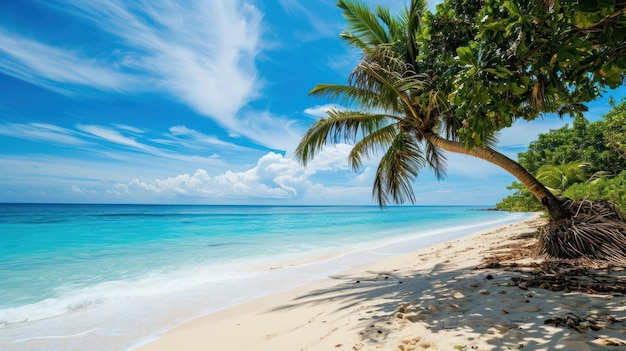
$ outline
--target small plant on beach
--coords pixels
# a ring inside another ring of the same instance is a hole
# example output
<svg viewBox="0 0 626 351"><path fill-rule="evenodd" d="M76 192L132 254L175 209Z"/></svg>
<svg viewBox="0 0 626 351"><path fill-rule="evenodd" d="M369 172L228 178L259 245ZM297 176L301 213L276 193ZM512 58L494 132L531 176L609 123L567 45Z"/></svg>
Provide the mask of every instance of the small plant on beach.
<svg viewBox="0 0 626 351"><path fill-rule="evenodd" d="M398 16L393 16L387 8L380 6L373 11L359 1L338 0L348 24L347 31L341 34L348 44L362 51L362 57L345 84L320 84L311 91L313 95L331 98L345 105L345 109L331 109L326 117L314 122L295 151L304 165L324 146L342 141L354 143L347 162L356 170L361 167L363 159L381 154L373 185L373 196L379 204L415 202L412 183L423 168L430 167L440 179L446 174L446 152L465 154L491 162L514 175L544 206L552 223L568 228L575 224L577 214L526 169L495 149L496 132L511 126L516 119L532 120L546 113L579 115L587 109L583 104L597 97L603 89L621 86L626 68L626 47L623 43L626 32L626 1L589 2L528 0L448 0L438 5L436 14L426 11L426 0L412 0ZM561 235L562 231L546 231L548 236ZM560 253L549 251L557 258Z"/></svg>

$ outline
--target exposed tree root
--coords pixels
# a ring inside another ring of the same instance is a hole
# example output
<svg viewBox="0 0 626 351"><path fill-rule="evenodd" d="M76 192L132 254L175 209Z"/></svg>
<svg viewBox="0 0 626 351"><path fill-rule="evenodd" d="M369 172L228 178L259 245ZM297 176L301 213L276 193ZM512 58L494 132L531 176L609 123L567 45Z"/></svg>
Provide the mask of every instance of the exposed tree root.
<svg viewBox="0 0 626 351"><path fill-rule="evenodd" d="M580 201L567 200L564 204L567 210L573 214L571 218L548 223L541 231L537 254L548 258L569 259L588 259L605 261L621 265L626 264L626 224L624 216L615 205L608 201L603 200L593 201L586 200Z"/></svg>

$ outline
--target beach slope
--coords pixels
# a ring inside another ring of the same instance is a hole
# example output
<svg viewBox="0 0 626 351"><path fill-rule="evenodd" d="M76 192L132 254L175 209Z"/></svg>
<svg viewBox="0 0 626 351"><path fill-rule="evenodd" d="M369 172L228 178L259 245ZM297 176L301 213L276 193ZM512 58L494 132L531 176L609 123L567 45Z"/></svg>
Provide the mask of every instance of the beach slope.
<svg viewBox="0 0 626 351"><path fill-rule="evenodd" d="M487 262L518 260L522 264L532 263L523 252L530 250L537 227L544 222L538 217L441 244L422 250L354 268L339 275L311 283L296 289L262 298L188 322L138 349L142 351L179 350L399 350L551 350L555 349L588 350L603 349L605 345L626 345L626 298L621 294L591 294L530 287L516 280L522 273L514 269L503 269Z"/></svg>

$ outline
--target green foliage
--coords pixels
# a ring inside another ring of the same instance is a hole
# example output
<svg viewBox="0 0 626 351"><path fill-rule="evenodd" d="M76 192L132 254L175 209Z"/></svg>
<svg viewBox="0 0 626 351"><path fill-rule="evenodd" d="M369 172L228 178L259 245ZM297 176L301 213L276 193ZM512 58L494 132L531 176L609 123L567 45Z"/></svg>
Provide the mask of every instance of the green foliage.
<svg viewBox="0 0 626 351"><path fill-rule="evenodd" d="M514 190L513 194L505 198L500 202L496 204L496 208L501 210L525 212L533 212L542 210L543 206L530 191L519 182L515 182L510 186L506 188L509 190Z"/></svg>
<svg viewBox="0 0 626 351"><path fill-rule="evenodd" d="M348 106L349 111L332 111L313 125L301 140L295 152L304 164L326 145L343 141L355 143L348 160L355 169L361 165L363 158L382 153L374 183L374 196L381 205L391 202L413 201L412 184L422 167L431 167L439 178L445 174L445 150L479 157L498 165L517 177L535 196L550 204L556 204L556 198L525 169L492 148L497 131L509 127L518 119L532 120L544 113L579 114L586 109L582 104L598 97L603 90L621 84L626 62L622 35L626 22L624 1L603 0L592 5L586 1L504 0L444 0L433 14L426 11L426 0L413 0L396 17L382 5L370 10L361 0L338 0L348 27L340 36L351 46L362 51L362 58L345 85L322 84L313 89L312 94L333 99ZM553 219L563 215L558 206L550 206ZM579 161L574 159L559 162Z"/></svg>
<svg viewBox="0 0 626 351"><path fill-rule="evenodd" d="M536 141L531 142L527 151L518 155L519 163L535 175L543 165L557 165L574 162L587 163L586 170L589 175L599 172L606 172L610 174L617 174L626 168L626 159L621 158L610 146L605 134L607 127L606 122L600 121L590 123L581 117L574 119L573 126L566 126L538 136Z"/></svg>
<svg viewBox="0 0 626 351"><path fill-rule="evenodd" d="M626 101L605 115L604 119L591 123L581 117L576 118L572 126L566 126L538 136L538 140L532 142L527 151L518 155L519 162L556 194L576 200L588 198L594 200L603 198L612 201L620 206L622 210L626 210L626 159L617 146L626 138L624 133L626 126ZM540 206L538 201L533 201L531 194L515 181L508 189L516 191L497 204L498 208L515 211L522 211Z"/></svg>
<svg viewBox="0 0 626 351"><path fill-rule="evenodd" d="M608 142L610 147L622 158L626 160L626 100L620 104L614 107L613 110L604 116L605 122L605 126L603 133Z"/></svg>
<svg viewBox="0 0 626 351"><path fill-rule="evenodd" d="M589 183L581 183L573 185L566 190L563 194L563 196L576 200L580 200L587 199L591 200L606 199L617 205L622 211L626 211L626 170L614 177L610 178L601 178Z"/></svg>
<svg viewBox="0 0 626 351"><path fill-rule="evenodd" d="M558 165L543 165L538 171L536 175L537 179L550 189L554 194L559 195L563 193L567 188L576 183L585 182L588 178L585 168L588 164L579 162L571 162L567 163L562 163Z"/></svg>
<svg viewBox="0 0 626 351"><path fill-rule="evenodd" d="M464 1L449 0L440 5L432 20L431 37L446 41L445 35L451 35L451 44L442 44L430 51L439 57L431 57L432 60L444 60L455 63L459 69L454 72L454 86L448 96L458 118L462 119L464 125L459 132L463 142L469 147L481 146L495 131L511 126L516 119L532 120L545 113L578 115L586 110L582 104L596 98L603 90L621 85L626 66L624 39L626 32L626 2L607 1L583 2L528 0L503 0L467 1L480 6L455 7ZM445 55L457 55L452 62Z"/></svg>

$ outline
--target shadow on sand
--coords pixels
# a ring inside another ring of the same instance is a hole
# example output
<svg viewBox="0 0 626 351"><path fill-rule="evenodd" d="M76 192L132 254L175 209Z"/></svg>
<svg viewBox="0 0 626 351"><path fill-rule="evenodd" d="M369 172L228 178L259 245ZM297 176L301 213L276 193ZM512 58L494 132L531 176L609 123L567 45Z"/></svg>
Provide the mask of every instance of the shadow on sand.
<svg viewBox="0 0 626 351"><path fill-rule="evenodd" d="M556 292L540 288L523 289L513 283L512 278L519 277L521 273L497 269L478 269L445 261L425 270L371 271L355 276L334 276L338 283L335 287L300 296L290 303L279 307L273 311L295 309L307 305L338 305L330 314L350 315L350 328L358 333L360 341L344 350L384 349L405 351L426 349L467 350L590 350L605 349L607 345L626 347L626 299L622 294L592 295L577 293ZM567 324L567 316L578 318L579 325L560 325L554 321L562 320ZM617 279L626 279L621 272L617 272Z"/></svg>

